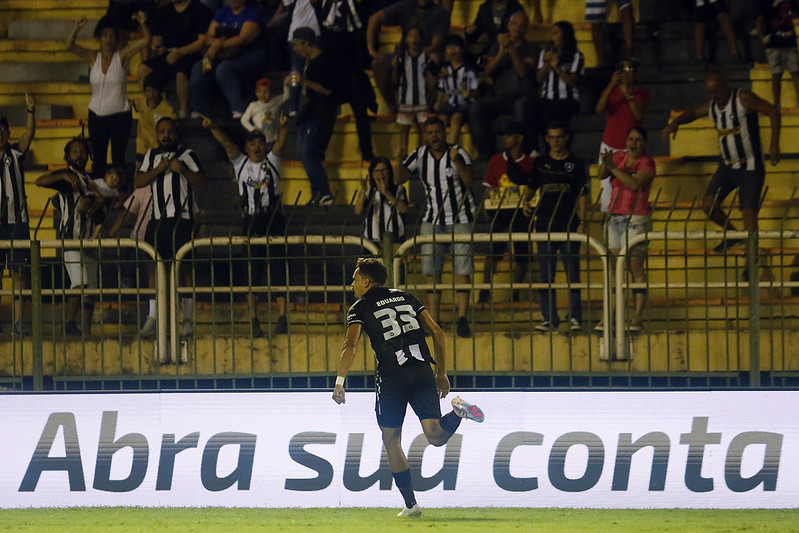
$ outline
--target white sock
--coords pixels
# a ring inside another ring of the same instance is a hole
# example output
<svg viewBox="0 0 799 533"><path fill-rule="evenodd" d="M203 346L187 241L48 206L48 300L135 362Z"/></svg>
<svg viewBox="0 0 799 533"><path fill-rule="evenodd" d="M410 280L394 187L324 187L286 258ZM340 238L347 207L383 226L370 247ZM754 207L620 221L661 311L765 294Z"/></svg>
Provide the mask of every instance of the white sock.
<svg viewBox="0 0 799 533"><path fill-rule="evenodd" d="M154 299L149 299L149 304L148 317L152 317L155 318L156 316L156 300Z"/></svg>
<svg viewBox="0 0 799 533"><path fill-rule="evenodd" d="M194 303L193 298L182 298L183 314L183 321L192 321L193 317Z"/></svg>

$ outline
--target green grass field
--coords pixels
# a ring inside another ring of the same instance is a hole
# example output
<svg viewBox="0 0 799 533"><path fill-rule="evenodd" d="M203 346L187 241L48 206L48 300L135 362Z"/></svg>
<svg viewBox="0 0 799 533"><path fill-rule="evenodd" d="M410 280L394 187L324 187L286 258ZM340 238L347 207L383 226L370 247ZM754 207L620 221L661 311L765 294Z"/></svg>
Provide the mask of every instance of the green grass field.
<svg viewBox="0 0 799 533"><path fill-rule="evenodd" d="M799 532L799 510L621 510L482 508L468 508L426 509L424 517L417 519L400 519L395 516L398 509L233 509L207 508L196 509L176 508L66 508L62 509L25 509L0 511L0 530L19 532L141 532L157 531L184 532L240 532L253 531L352 532L363 533L419 530L454 532L599 532L617 531L630 532Z"/></svg>

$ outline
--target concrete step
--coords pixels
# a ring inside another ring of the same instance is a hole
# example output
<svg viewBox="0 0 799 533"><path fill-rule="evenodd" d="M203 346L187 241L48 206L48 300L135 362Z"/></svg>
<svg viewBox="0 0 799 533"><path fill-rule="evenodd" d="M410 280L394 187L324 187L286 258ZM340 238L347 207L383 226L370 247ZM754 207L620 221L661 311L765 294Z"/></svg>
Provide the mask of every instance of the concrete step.
<svg viewBox="0 0 799 533"><path fill-rule="evenodd" d="M6 62L2 63L4 74L4 81L24 83L31 82L77 82L82 78L88 76L89 71L89 67L84 61L62 61L64 62L44 63L18 63Z"/></svg>
<svg viewBox="0 0 799 533"><path fill-rule="evenodd" d="M75 27L75 20L65 19L19 19L9 21L7 39L33 40L40 39L45 35L49 39L57 39L65 41ZM86 25L81 31L82 36L93 35L98 19L88 20Z"/></svg>
<svg viewBox="0 0 799 533"><path fill-rule="evenodd" d="M4 0L0 5L0 36L5 36L15 21L32 20L55 20L70 21L74 26L74 21L81 17L85 16L91 20L96 20L105 14L109 3L104 0Z"/></svg>
<svg viewBox="0 0 799 533"><path fill-rule="evenodd" d="M79 61L78 57L66 49L64 40L44 39L31 40L9 39L0 41L0 63L13 63L17 62L38 63L45 63L50 64L64 62L74 62ZM77 40L78 44L90 49L97 49L97 42L90 37Z"/></svg>
<svg viewBox="0 0 799 533"><path fill-rule="evenodd" d="M24 83L14 82L0 82L0 106L17 105L24 100L24 93L28 92L36 97L37 103L66 106L72 106L77 118L84 118L88 116L88 106L91 96L91 88L88 82L83 83L62 81L52 82L33 81ZM128 94L131 99L140 94L139 86L136 81L129 79L128 88Z"/></svg>
<svg viewBox="0 0 799 533"><path fill-rule="evenodd" d="M773 102L771 74L766 63L756 63L751 72L751 79L752 77L751 90L758 96L769 102ZM791 78L789 74L784 73L781 80L781 94L780 103L782 108L791 108L795 106L799 106L799 96L796 91Z"/></svg>
<svg viewBox="0 0 799 533"><path fill-rule="evenodd" d="M62 106L36 103L36 115L37 121L71 119L73 114L72 106ZM27 120L27 112L25 104L17 105L3 106L2 113L8 120L13 132L21 133Z"/></svg>

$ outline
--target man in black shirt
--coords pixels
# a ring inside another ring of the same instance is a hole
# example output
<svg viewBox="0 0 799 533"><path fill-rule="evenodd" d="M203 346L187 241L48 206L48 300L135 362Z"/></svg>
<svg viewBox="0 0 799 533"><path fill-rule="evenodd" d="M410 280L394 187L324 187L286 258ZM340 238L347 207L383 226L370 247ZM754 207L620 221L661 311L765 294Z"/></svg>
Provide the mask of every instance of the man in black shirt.
<svg viewBox="0 0 799 533"><path fill-rule="evenodd" d="M174 77L177 96L179 101L179 118L188 118L190 98L190 77L193 64L201 59L200 52L203 46L203 36L210 24L214 14L199 0L172 0L170 4L163 6L158 10L153 31L153 37L160 36L166 50L164 54L152 57L141 63L138 68L138 78L142 84L148 74L154 73L163 84Z"/></svg>
<svg viewBox="0 0 799 533"><path fill-rule="evenodd" d="M529 216L535 215L535 230L539 233L568 232L582 232L582 221L585 217L587 188L585 167L582 161L571 155L567 145L570 135L565 124L553 121L547 128L545 137L550 149L548 153L535 159L523 206L525 213ZM538 242L538 254L542 283L550 283L554 280L558 253L563 261L569 285L580 283L579 260L580 241L547 241ZM544 321L534 329L545 332L557 330L559 323L554 289L541 289L540 294L540 304ZM570 293L570 331L580 331L582 318L580 295L580 289L571 288ZM535 212L529 203L536 189L541 189L541 196Z"/></svg>
<svg viewBox="0 0 799 533"><path fill-rule="evenodd" d="M453 411L442 417L438 400L447 396L450 386L445 367L446 345L443 331L424 306L412 294L383 286L388 278L386 268L379 258L360 258L353 275L352 288L357 300L349 309L347 315L347 332L333 395L333 400L340 404L345 402L344 380L354 359L362 330L368 334L377 361L376 378L376 413L391 470L397 486L405 501L405 506L398 516L419 516L423 514L414 497L408 461L401 446L402 425L407 405L411 406L419 418L426 438L434 446L442 446L451 438L463 417L482 423L484 415L481 409L457 397L452 400ZM436 360L431 357L425 338L425 330L432 336ZM436 365L436 374L431 371L430 362Z"/></svg>
<svg viewBox="0 0 799 533"><path fill-rule="evenodd" d="M301 160L311 185L312 198L310 203L324 206L333 204L333 198L323 163L327 147L332 136L338 106L337 81L339 75L331 56L323 52L317 40L315 32L309 27L300 27L295 30L292 36L292 44L296 52L305 59L304 73L292 73L302 86L302 103L298 114L297 135L297 144Z"/></svg>

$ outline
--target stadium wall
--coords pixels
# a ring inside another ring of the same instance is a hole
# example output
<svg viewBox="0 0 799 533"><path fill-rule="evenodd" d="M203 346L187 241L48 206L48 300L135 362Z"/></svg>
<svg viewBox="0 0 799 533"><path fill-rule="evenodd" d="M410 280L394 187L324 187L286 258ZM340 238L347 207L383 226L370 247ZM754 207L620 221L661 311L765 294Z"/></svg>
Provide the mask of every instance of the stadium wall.
<svg viewBox="0 0 799 533"><path fill-rule="evenodd" d="M0 465L0 507L115 506L326 507L397 506L401 500L393 485L373 413L373 393L350 393L344 406L333 404L329 393L175 393L0 395L3 461ZM484 424L465 422L444 448L429 447L412 412L406 419L403 443L408 452L419 503L431 507L718 508L787 508L799 505L799 391L717 391L709 392L477 392L468 395L487 412Z"/></svg>

